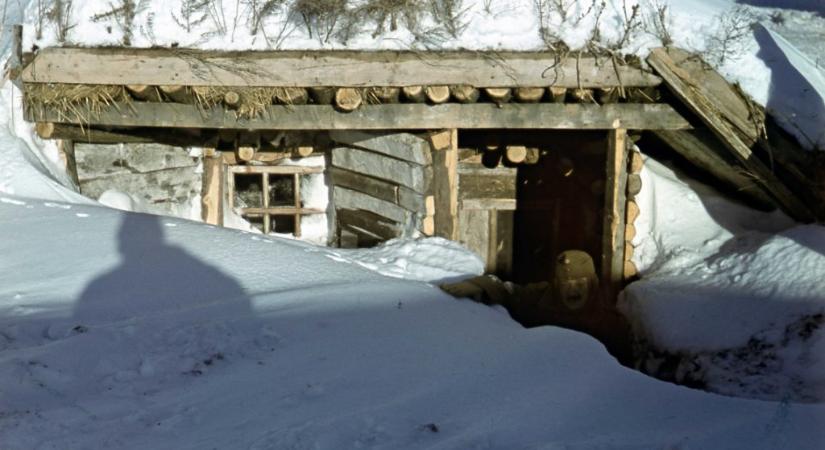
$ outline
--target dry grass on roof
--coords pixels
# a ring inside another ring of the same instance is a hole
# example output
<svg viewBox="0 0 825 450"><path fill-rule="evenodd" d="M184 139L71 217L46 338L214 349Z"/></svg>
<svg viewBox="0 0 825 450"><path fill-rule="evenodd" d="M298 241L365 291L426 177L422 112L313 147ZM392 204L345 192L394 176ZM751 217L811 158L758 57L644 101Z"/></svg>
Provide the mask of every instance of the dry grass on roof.
<svg viewBox="0 0 825 450"><path fill-rule="evenodd" d="M26 86L24 98L25 107L36 112L38 108L49 108L57 111L60 115L80 124L88 124L90 120L89 114L99 114L104 108L111 107L118 108L130 104L130 98L124 86L114 85L92 85L55 83L53 84L32 84Z"/></svg>

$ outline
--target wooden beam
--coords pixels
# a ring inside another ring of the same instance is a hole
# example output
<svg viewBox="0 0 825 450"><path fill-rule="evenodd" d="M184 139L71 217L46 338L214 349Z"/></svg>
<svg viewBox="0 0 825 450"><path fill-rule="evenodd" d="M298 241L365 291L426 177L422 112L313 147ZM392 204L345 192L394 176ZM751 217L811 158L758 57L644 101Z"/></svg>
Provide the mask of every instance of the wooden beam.
<svg viewBox="0 0 825 450"><path fill-rule="evenodd" d="M622 284L624 271L625 225L626 207L627 151L627 134L625 129L618 129L609 131L606 171L604 217L601 274L602 285L608 302L614 302Z"/></svg>
<svg viewBox="0 0 825 450"><path fill-rule="evenodd" d="M205 223L219 226L223 226L223 188L224 172L223 159L220 154L215 156L205 156L203 159L203 168L202 209L202 218Z"/></svg>
<svg viewBox="0 0 825 450"><path fill-rule="evenodd" d="M443 85L470 85L484 87L547 86L594 88L616 86L651 86L660 84L660 78L641 69L630 66L607 64L593 56L559 59L557 54L550 52L485 52L463 51L430 52L408 51L280 51L224 52L175 49L99 48L64 48L41 48L32 64L24 69L23 80L27 82L103 84L127 84L206 86L304 87L325 86L349 87Z"/></svg>
<svg viewBox="0 0 825 450"><path fill-rule="evenodd" d="M87 125L125 127L196 128L266 130L326 130L349 129L374 130L401 129L565 129L691 129L690 123L670 106L665 104L615 104L602 106L595 104L505 104L497 105L488 103L427 105L420 104L366 105L349 113L342 113L327 105L280 106L270 105L261 116L249 119L238 118L234 112L219 107L203 111L194 106L174 103L153 103L133 102L130 106L109 107L97 112L79 104L75 109L76 114L66 114L60 110L36 105L25 111L26 119L33 122L75 123L80 117Z"/></svg>
<svg viewBox="0 0 825 450"><path fill-rule="evenodd" d="M449 148L440 150L434 150L433 157L433 188L435 207L435 234L446 239L457 240L459 234L458 211L458 131L454 128L451 132L451 144Z"/></svg>
<svg viewBox="0 0 825 450"><path fill-rule="evenodd" d="M74 141L70 140L62 140L58 142L58 151L62 154L65 159L65 167L68 174L75 186L80 187L80 183L78 175Z"/></svg>
<svg viewBox="0 0 825 450"><path fill-rule="evenodd" d="M776 176L751 150L740 138L736 130L731 127L719 111L719 106L714 104L689 77L688 73L676 66L669 56L666 50L660 48L653 50L648 58L650 65L660 74L677 97L681 100L705 123L730 151L768 192L775 198L777 202L789 215L798 220L809 221L813 220L813 215L808 207L792 192Z"/></svg>

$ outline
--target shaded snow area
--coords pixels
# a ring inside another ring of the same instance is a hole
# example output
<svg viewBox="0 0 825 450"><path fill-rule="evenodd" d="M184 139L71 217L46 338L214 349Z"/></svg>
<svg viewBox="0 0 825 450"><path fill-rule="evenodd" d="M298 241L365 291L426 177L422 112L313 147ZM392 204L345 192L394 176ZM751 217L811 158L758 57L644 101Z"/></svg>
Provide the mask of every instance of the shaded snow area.
<svg viewBox="0 0 825 450"><path fill-rule="evenodd" d="M760 0L499 0L427 0L420 6L392 16L366 6L390 3L373 0L354 0L326 3L346 6L327 17L317 9L298 7L314 3L302 0L260 1L123 0L104 2L96 0L16 2L26 10L24 48L70 45L125 45L137 47L176 47L226 50L263 49L424 49L539 50L548 48L610 52L645 56L651 48L669 44L697 52L777 117L779 122L807 148L825 150L825 86L821 83L825 52L820 44L825 33L825 7L820 0L814 0L806 7L787 6L787 2ZM58 19L52 4L64 4ZM426 2L442 6L432 9Z"/></svg>
<svg viewBox="0 0 825 450"><path fill-rule="evenodd" d="M472 302L455 300L426 283L386 278L323 248L179 220L75 204L3 196L0 205L0 393L0 435L4 449L63 448L241 448L264 449L297 448L582 448L691 448L819 448L825 444L825 406L728 398L661 382L618 365L598 342L583 334L552 327L526 330L498 311Z"/></svg>
<svg viewBox="0 0 825 450"><path fill-rule="evenodd" d="M649 158L642 174L644 186L640 199L641 216L636 224L639 230L637 262L642 269L643 278L626 289L623 307L643 342L642 369L657 376L725 394L775 400L825 401L825 228L817 225L797 226L778 213L765 214L734 203L705 186L689 179Z"/></svg>

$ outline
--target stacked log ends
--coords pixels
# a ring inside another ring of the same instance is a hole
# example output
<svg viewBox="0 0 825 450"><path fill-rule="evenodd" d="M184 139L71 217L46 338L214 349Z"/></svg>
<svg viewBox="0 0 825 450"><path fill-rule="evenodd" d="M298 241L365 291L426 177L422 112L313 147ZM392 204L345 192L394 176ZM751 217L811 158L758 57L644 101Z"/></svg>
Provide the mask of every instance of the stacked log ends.
<svg viewBox="0 0 825 450"><path fill-rule="evenodd" d="M449 100L450 96L450 90L448 86L428 86L425 90L426 96L429 102L436 104L440 104L445 103Z"/></svg>
<svg viewBox="0 0 825 450"><path fill-rule="evenodd" d="M528 148L526 157L524 161L525 164L532 165L536 164L539 162L541 155L540 149L536 148Z"/></svg>
<svg viewBox="0 0 825 450"><path fill-rule="evenodd" d="M368 103L383 104L391 104L398 103L401 92L401 88L391 87L374 87L368 89L366 95Z"/></svg>
<svg viewBox="0 0 825 450"><path fill-rule="evenodd" d="M564 103L566 97L567 89L563 87L551 86L553 87L548 88L548 91L551 102L556 103Z"/></svg>
<svg viewBox="0 0 825 450"><path fill-rule="evenodd" d="M404 99L410 102L417 103L422 103L426 101L426 95L422 86L408 86L402 88L402 92Z"/></svg>
<svg viewBox="0 0 825 450"><path fill-rule="evenodd" d="M289 87L279 88L274 90L273 98L278 104L289 105L303 105L308 103L309 99L309 94L307 90L303 88Z"/></svg>
<svg viewBox="0 0 825 450"><path fill-rule="evenodd" d="M354 88L339 88L336 92L334 99L334 102L337 109L346 112L350 112L355 110L360 107L363 102L363 98L360 91Z"/></svg>
<svg viewBox="0 0 825 450"><path fill-rule="evenodd" d="M603 104L608 104L617 103L619 99L620 95L620 89L616 87L611 87L609 88L601 88L596 91L598 103Z"/></svg>
<svg viewBox="0 0 825 450"><path fill-rule="evenodd" d="M511 99L512 95L511 89L507 88L487 88L483 90L485 93L494 103L499 104L507 103Z"/></svg>
<svg viewBox="0 0 825 450"><path fill-rule="evenodd" d="M450 91L453 97L457 102L465 104L473 103L477 102L480 96L479 90L472 86L464 85L450 87Z"/></svg>
<svg viewBox="0 0 825 450"><path fill-rule="evenodd" d="M525 87L520 87L515 90L515 97L518 102L525 103L537 103L541 101L543 97L545 92L545 88Z"/></svg>
<svg viewBox="0 0 825 450"><path fill-rule="evenodd" d="M226 106L232 109L236 109L239 107L241 98L239 93L234 91L228 91L223 95L223 100Z"/></svg>
<svg viewBox="0 0 825 450"><path fill-rule="evenodd" d="M514 164L518 164L523 162L527 159L528 151L527 147L523 146L506 146L506 156L509 162Z"/></svg>
<svg viewBox="0 0 825 450"><path fill-rule="evenodd" d="M127 85L126 88L128 92L132 94L133 97L140 100L150 102L160 102L162 99L159 90L155 86L145 85Z"/></svg>
<svg viewBox="0 0 825 450"><path fill-rule="evenodd" d="M309 94L315 104L328 105L333 103L336 91L333 87L314 87L307 90Z"/></svg>
<svg viewBox="0 0 825 450"><path fill-rule="evenodd" d="M571 102L576 103L590 103L595 102L593 91L592 89L571 89L568 93Z"/></svg>
<svg viewBox="0 0 825 450"><path fill-rule="evenodd" d="M631 151L629 157L628 184L628 202L626 208L625 250L624 279L631 279L637 276L638 272L637 268L632 260L635 252L635 248L632 242L635 238L637 234L637 230L635 226L635 222L639 216L640 210L635 198L641 189L641 181L640 172L642 171L644 162L641 153L637 151Z"/></svg>

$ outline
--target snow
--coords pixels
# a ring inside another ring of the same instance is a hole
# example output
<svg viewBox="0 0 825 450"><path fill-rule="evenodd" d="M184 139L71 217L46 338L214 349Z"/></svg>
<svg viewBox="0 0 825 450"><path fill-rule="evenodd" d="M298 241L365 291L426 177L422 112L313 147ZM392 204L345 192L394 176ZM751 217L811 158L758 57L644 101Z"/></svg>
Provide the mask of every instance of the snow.
<svg viewBox="0 0 825 450"><path fill-rule="evenodd" d="M701 380L708 390L741 398L728 397L662 382L619 365L591 336L555 327L524 329L498 310L447 296L431 284L477 274L484 270L478 258L454 243L438 239L394 240L372 250L325 249L308 243L108 208L76 194L62 170L54 146L39 140L21 118L20 92L7 81L0 91L0 442L2 449L61 448L335 448L760 449L825 447L825 373L823 328L825 304L825 232L821 226L798 226L780 213L765 214L742 206L651 157L642 173L636 259L644 277L626 289L621 306L652 350L678 356L678 376ZM499 2L489 17L475 4L469 13L486 17L450 45L527 48L539 44L526 24L533 19L526 3ZM712 16L731 2L690 0L678 5L694 15L677 15L686 39L700 39ZM220 35L201 42L158 18L156 39L194 39L186 45L245 48L265 45L240 28L228 45ZM98 2L76 3L78 23L70 35L98 45L105 26L83 18L105 7ZM398 46L402 30L374 41L362 34L353 46ZM739 69L767 91L764 71L746 56ZM789 55L788 62L815 84L809 63ZM296 33L289 45L321 45ZM136 206L114 192L112 202L132 209ZM18 15L25 2L10 2L8 16ZM494 21L504 32L487 33ZM786 42L774 41L788 55ZM136 35L135 45L149 45Z"/></svg>

